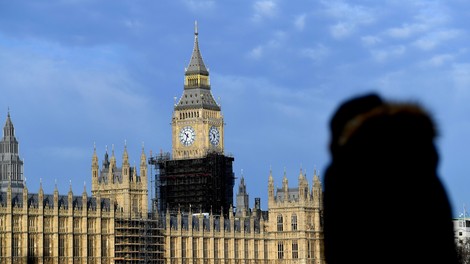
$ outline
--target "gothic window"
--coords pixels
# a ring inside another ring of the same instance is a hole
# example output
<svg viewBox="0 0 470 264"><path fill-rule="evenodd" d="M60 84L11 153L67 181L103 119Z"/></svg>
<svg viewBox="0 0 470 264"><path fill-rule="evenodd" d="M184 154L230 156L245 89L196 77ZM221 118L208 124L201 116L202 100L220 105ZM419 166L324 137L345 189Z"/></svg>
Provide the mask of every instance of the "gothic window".
<svg viewBox="0 0 470 264"><path fill-rule="evenodd" d="M282 242L278 242L278 259L283 259L284 257L284 246Z"/></svg>
<svg viewBox="0 0 470 264"><path fill-rule="evenodd" d="M80 239L80 235L74 235L73 238L73 256L76 257L82 256L80 251L81 249L80 245L81 241Z"/></svg>
<svg viewBox="0 0 470 264"><path fill-rule="evenodd" d="M228 253L229 251L229 244L228 239L224 239L224 258L227 259L228 259L229 255Z"/></svg>
<svg viewBox="0 0 470 264"><path fill-rule="evenodd" d="M248 240L245 240L244 243L244 258L247 259L248 259L248 251L249 249L248 244Z"/></svg>
<svg viewBox="0 0 470 264"><path fill-rule="evenodd" d="M74 233L79 233L81 231L80 226L80 218L74 218L73 221L73 225Z"/></svg>
<svg viewBox="0 0 470 264"><path fill-rule="evenodd" d="M184 260L187 256L186 257L186 252L187 248L186 250L187 239L188 238L184 237L182 239L182 247L181 245L182 250L181 248L182 257Z"/></svg>
<svg viewBox="0 0 470 264"><path fill-rule="evenodd" d="M292 243L292 257L293 259L297 259L298 257L298 244L297 240L294 240Z"/></svg>
<svg viewBox="0 0 470 264"><path fill-rule="evenodd" d="M170 256L171 258L175 258L176 256L176 250L175 245L176 247L175 242L176 238L172 237L171 239L170 237Z"/></svg>
<svg viewBox="0 0 470 264"><path fill-rule="evenodd" d="M14 216L13 219L13 231L15 232L19 232L20 230L21 225L20 224L20 220L21 222L20 216Z"/></svg>
<svg viewBox="0 0 470 264"><path fill-rule="evenodd" d="M67 230L66 218L64 217L60 217L59 220L59 232L61 233L65 233Z"/></svg>
<svg viewBox="0 0 470 264"><path fill-rule="evenodd" d="M265 240L263 241L264 245L264 259L268 259L268 242Z"/></svg>
<svg viewBox="0 0 470 264"><path fill-rule="evenodd" d="M214 258L216 261L219 257L219 245L220 241L219 240L221 239L214 238Z"/></svg>
<svg viewBox="0 0 470 264"><path fill-rule="evenodd" d="M34 257L38 255L37 248L36 236L34 234L30 234L28 238L28 257ZM0 252L1 254L1 250Z"/></svg>
<svg viewBox="0 0 470 264"><path fill-rule="evenodd" d="M107 236L102 236L101 243L101 256L103 257L107 257L108 255L108 250L109 244L108 246L109 240Z"/></svg>
<svg viewBox="0 0 470 264"><path fill-rule="evenodd" d="M94 244L94 240L93 236L88 236L87 251L87 255L90 257L95 255L94 248L95 248Z"/></svg>
<svg viewBox="0 0 470 264"><path fill-rule="evenodd" d="M203 258L206 259L208 258L208 239L204 238L203 241Z"/></svg>
<svg viewBox="0 0 470 264"><path fill-rule="evenodd" d="M12 254L14 257L21 256L21 234L13 234L13 249Z"/></svg>
<svg viewBox="0 0 470 264"><path fill-rule="evenodd" d="M47 234L44 235L43 246L43 256L48 257L52 256L52 242L51 235Z"/></svg>
<svg viewBox="0 0 470 264"><path fill-rule="evenodd" d="M280 213L277 217L277 231L283 231L283 218L281 214Z"/></svg>
<svg viewBox="0 0 470 264"><path fill-rule="evenodd" d="M235 259L239 259L239 239L236 239L234 242L234 249L235 255Z"/></svg>
<svg viewBox="0 0 470 264"><path fill-rule="evenodd" d="M193 247L193 259L196 259L198 257L197 250L198 252L197 242L197 238L193 238L193 243L192 241Z"/></svg>
<svg viewBox="0 0 470 264"><path fill-rule="evenodd" d="M292 231L296 231L297 229L297 218L296 214L293 214L291 218L291 225Z"/></svg>
<svg viewBox="0 0 470 264"><path fill-rule="evenodd" d="M95 222L93 218L89 219L88 220L88 224L87 222L88 228L88 233L90 234L95 232L94 226Z"/></svg>
<svg viewBox="0 0 470 264"><path fill-rule="evenodd" d="M67 254L65 254L66 250L66 244L65 246L66 240L65 235L60 234L59 237L59 257L63 257Z"/></svg>

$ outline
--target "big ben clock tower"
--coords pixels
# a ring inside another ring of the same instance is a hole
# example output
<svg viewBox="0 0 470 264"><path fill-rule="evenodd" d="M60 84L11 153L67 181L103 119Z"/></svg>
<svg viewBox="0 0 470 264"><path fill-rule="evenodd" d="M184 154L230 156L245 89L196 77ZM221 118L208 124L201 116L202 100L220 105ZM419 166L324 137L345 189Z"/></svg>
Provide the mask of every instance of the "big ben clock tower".
<svg viewBox="0 0 470 264"><path fill-rule="evenodd" d="M156 206L159 213L194 212L212 212L216 214L227 213L233 201L234 174L232 164L234 160L232 156L224 154L224 122L220 105L213 99L209 77L209 72L204 63L199 48L197 23L195 23L194 45L189 64L185 71L183 95L175 103L172 116L172 155L165 153L150 158L149 163L156 166Z"/></svg>
<svg viewBox="0 0 470 264"><path fill-rule="evenodd" d="M172 143L173 149L172 153L174 159L182 159L203 157L210 153L223 153L224 149L224 134L223 126L224 124L220 106L214 99L212 95L209 77L209 72L205 65L199 48L197 22L195 23L194 47L191 58L188 66L185 71L184 91L179 101L175 102L174 110L172 120Z"/></svg>

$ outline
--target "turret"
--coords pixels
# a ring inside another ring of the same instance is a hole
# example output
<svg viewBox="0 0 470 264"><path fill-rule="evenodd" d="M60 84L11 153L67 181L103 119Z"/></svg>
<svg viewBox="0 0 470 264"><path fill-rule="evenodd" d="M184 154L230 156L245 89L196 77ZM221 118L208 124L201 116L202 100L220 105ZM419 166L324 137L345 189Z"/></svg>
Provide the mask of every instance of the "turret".
<svg viewBox="0 0 470 264"><path fill-rule="evenodd" d="M243 172L242 171L242 176L240 182L238 192L236 198L236 203L237 201L236 208L236 215L237 217L241 216L245 217L249 208L249 197L246 191L246 186L244 180Z"/></svg>
<svg viewBox="0 0 470 264"><path fill-rule="evenodd" d="M268 207L272 207L272 205L275 201L274 196L274 182L272 174L272 170L270 169L268 181Z"/></svg>
<svg viewBox="0 0 470 264"><path fill-rule="evenodd" d="M131 180L131 176L129 160L127 149L127 145L125 142L124 149L124 150L122 158L122 181L124 184L128 184ZM113 155L112 159L114 156L114 150L113 153Z"/></svg>
<svg viewBox="0 0 470 264"><path fill-rule="evenodd" d="M54 211L58 212L59 208L59 202L58 204L59 198L59 194L57 185L57 181L55 181L55 183L53 195Z"/></svg>
<svg viewBox="0 0 470 264"><path fill-rule="evenodd" d="M283 182L282 183L282 188L285 196L284 200L287 201L288 199L288 180L286 175L286 171L284 170Z"/></svg>
<svg viewBox="0 0 470 264"><path fill-rule="evenodd" d="M86 182L84 182L84 189L82 195L82 209L85 213L87 211L88 203L87 197L86 186Z"/></svg>
<svg viewBox="0 0 470 264"><path fill-rule="evenodd" d="M308 187L308 183L302 169L300 169L299 177L298 177L299 195L299 201L303 201L307 200L308 196L308 191L309 193Z"/></svg>
<svg viewBox="0 0 470 264"><path fill-rule="evenodd" d="M313 184L312 190L313 196L314 206L320 208L322 207L322 185L319 177L317 174L316 170L314 171Z"/></svg>
<svg viewBox="0 0 470 264"><path fill-rule="evenodd" d="M19 156L19 145L17 140L15 136L15 132L13 124L11 119L9 111L7 117L3 131L3 136L0 142L0 157L4 157L0 159L0 191L6 191L9 185L10 185L13 194L17 193L21 194L24 187L23 176L23 162Z"/></svg>
<svg viewBox="0 0 470 264"><path fill-rule="evenodd" d="M96 151L96 145L94 145L94 147L92 159L92 193L93 193L98 189L99 181L98 175L99 173L99 168L98 159Z"/></svg>
<svg viewBox="0 0 470 264"><path fill-rule="evenodd" d="M68 210L69 214L71 214L74 208L73 207L73 194L71 180L69 183L69 189L67 197L68 201Z"/></svg>
<svg viewBox="0 0 470 264"><path fill-rule="evenodd" d="M147 168L148 170L147 163L147 159L145 153L143 145L142 147L142 151L140 159L140 181L142 194L141 201L142 218L147 218L148 206L148 185Z"/></svg>

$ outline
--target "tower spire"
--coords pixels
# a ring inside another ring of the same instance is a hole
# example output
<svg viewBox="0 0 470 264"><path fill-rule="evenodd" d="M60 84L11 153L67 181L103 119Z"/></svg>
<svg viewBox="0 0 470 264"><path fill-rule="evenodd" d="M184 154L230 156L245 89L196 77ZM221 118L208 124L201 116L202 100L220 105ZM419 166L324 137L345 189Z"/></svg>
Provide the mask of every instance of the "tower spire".
<svg viewBox="0 0 470 264"><path fill-rule="evenodd" d="M186 76L191 75L196 75L198 74L207 76L210 74L209 73L204 63L201 53L199 49L198 40L198 28L197 21L195 21L194 43L194 46L192 54L189 65L188 66L185 73Z"/></svg>

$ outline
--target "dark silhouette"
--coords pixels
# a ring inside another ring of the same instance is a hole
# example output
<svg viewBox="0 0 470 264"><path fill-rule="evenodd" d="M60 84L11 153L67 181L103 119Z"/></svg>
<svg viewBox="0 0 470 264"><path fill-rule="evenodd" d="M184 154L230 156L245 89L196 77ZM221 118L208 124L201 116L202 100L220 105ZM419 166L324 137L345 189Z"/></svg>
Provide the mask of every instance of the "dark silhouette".
<svg viewBox="0 0 470 264"><path fill-rule="evenodd" d="M445 190L437 175L438 155L434 142L437 132L431 116L417 103L404 103L386 102L373 93L351 99L343 103L335 113L330 123L331 135L330 143L331 163L327 169L324 181L324 223L325 255L327 264L352 263L442 263L451 264L458 263L454 238L451 207Z"/></svg>

